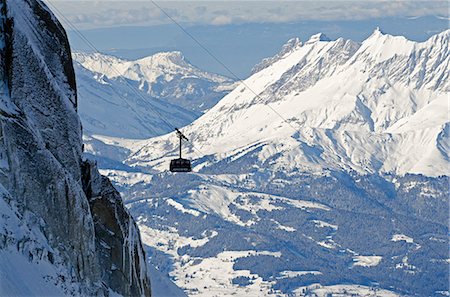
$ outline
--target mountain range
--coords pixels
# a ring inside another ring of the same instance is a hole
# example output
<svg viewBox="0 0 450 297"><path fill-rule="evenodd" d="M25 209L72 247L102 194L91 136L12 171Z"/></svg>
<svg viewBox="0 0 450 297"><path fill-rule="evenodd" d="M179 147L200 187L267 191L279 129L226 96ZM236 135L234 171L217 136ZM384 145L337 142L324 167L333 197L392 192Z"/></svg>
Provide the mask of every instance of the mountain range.
<svg viewBox="0 0 450 297"><path fill-rule="evenodd" d="M449 123L448 119L449 73L449 30L440 33L423 42L413 42L403 37L384 34L377 28L370 37L360 43L343 39L331 40L323 34L317 34L303 42L298 39L289 40L279 53L254 66L253 74L190 125L181 129L190 140L184 144L183 154L193 160L193 174L172 174L168 172L169 161L178 154L178 141L174 132L142 141L102 137L104 141L127 152L119 159L124 168L105 164L100 172L111 178L123 195L127 206L136 218L154 270L172 281L189 295L220 296L248 294L258 296L271 296L343 294L401 296L445 295L448 290L448 227L445 223L448 219Z"/></svg>
<svg viewBox="0 0 450 297"><path fill-rule="evenodd" d="M78 110L83 123L83 132L86 154L97 160L101 166L123 167L122 161L131 153L128 149L115 145L119 139L143 139L159 136L173 131L174 127L182 127L191 123L219 101L218 100L231 91L235 84L231 79L200 70L186 61L180 52L168 52L160 53L134 61L126 60L111 56L98 53L79 53L73 53L75 71L77 79L77 91L81 99Z"/></svg>
<svg viewBox="0 0 450 297"><path fill-rule="evenodd" d="M414 173L435 176L448 174L448 114L446 109L449 89L449 30L437 35L422 43L411 42L404 38L385 35L377 30L361 44L341 39L330 41L322 34L316 35L304 43L290 42L279 55L264 61L256 67L259 71L243 82L205 115L184 129L186 135L190 136L192 142L208 161L198 165L204 170L225 158L233 159L232 164L251 157L260 164L271 160L275 170L282 166L284 171L296 169L320 172L327 169L353 171L361 173L386 173L399 174ZM129 160L130 164L150 164L154 167L165 162L158 154L177 149L176 137L169 135L149 140ZM191 157L197 158L192 148Z"/></svg>
<svg viewBox="0 0 450 297"><path fill-rule="evenodd" d="M123 80L127 80L127 83L147 94L151 97L181 107L195 113L203 113L214 105L227 93L233 89L235 85L233 80L223 76L203 71L190 64L179 51L158 53L135 61L126 60L111 56L98 53L73 53L74 60L87 69L111 80L119 78Z"/></svg>
<svg viewBox="0 0 450 297"><path fill-rule="evenodd" d="M261 61L246 80L237 81L201 70L187 62L180 52L161 53L134 61L101 54L71 53L65 29L41 0L0 1L0 295L85 296L315 296L447 296L449 291L448 249L449 179L449 29L419 43L376 31L361 43L343 39L331 40L323 34L314 35L304 42L297 38L289 40L277 54ZM178 141L173 128L179 127L188 138L182 148L185 157L192 159L193 173L169 173L169 160L178 156Z"/></svg>

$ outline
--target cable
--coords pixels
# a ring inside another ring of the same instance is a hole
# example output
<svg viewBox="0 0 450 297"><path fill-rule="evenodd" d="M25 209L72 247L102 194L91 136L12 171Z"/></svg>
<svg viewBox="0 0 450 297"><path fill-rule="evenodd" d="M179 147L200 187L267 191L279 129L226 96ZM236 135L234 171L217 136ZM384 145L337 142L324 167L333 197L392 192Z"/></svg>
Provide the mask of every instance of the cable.
<svg viewBox="0 0 450 297"><path fill-rule="evenodd" d="M256 93L253 89L249 87L247 83L237 75L205 46L179 23L172 17L159 5L153 0L150 1L178 27L187 35L199 46L209 55L217 62L227 70L237 81L241 83L255 95L258 99L262 99L260 95ZM263 105L270 109L278 116L296 132L300 133L299 129L295 127L289 122L277 111L272 107L268 105ZM216 120L219 116L215 118Z"/></svg>
<svg viewBox="0 0 450 297"><path fill-rule="evenodd" d="M96 53L101 53L95 46L95 45L86 38L83 33L78 30L75 25L71 23L69 19L67 19L63 13L50 1L52 0L47 0L50 6L59 14L81 39L83 41ZM151 130L154 134L157 134L155 130L151 127L147 126L144 119L142 119L138 112L131 106L125 98L123 98L111 85L111 89L121 98L122 98L129 107L136 115L142 121L142 125L149 131ZM177 127L171 123L167 120L165 118L158 110L154 109L152 111L172 130L177 130ZM122 79L131 90L136 94L143 100L146 101L146 100L127 80L122 78ZM193 152L197 151L197 156L200 157L205 156L205 154L193 144L193 142L187 139L187 141L195 151ZM118 70L108 63L106 63L110 68L115 71L120 80L122 75Z"/></svg>
<svg viewBox="0 0 450 297"><path fill-rule="evenodd" d="M49 0L47 0L48 4L61 16L71 28L81 39L83 41L96 53L100 53L100 51L77 29L75 25L73 25L55 5ZM136 115L142 122L142 125L150 132L157 134L155 130L146 125L146 120L142 118L139 114L128 102L125 98L121 95L111 86L111 88L127 105ZM175 126L171 124L168 120L165 119L159 111L155 108L150 110L155 113L171 130L175 130ZM132 86L128 80L122 78L122 79L128 87L130 89L139 97L144 101L147 102L147 100L136 88ZM121 74L112 64L106 63L109 67L111 69L118 75L119 81L121 78Z"/></svg>
<svg viewBox="0 0 450 297"><path fill-rule="evenodd" d="M217 62L225 68L236 80L240 82L254 94L257 98L261 98L260 95L253 91L244 80L240 78L225 64L218 58L207 48L174 19L160 6L155 1L151 0L154 5L196 43L209 55ZM65 16L50 0L46 0L52 7L66 22L71 28L80 38L83 41L95 52L100 53L93 43L88 40L71 22ZM172 130L176 129L175 125L171 124L160 112L155 109L151 110ZM294 131L298 132L300 131L289 122L277 111L272 107L268 105L264 105L266 106L292 128ZM138 112L124 99L126 103L130 108L142 121L143 126L148 130L156 134L153 128L150 128L145 124L145 120L141 118ZM147 100L125 79L123 80L130 89L142 99L145 101ZM115 68L107 63L108 67L118 74L119 80L122 74ZM205 155L193 144L192 140L188 140L192 147L203 156ZM116 92L116 93L121 99L123 97ZM219 114L216 118L217 118L221 115Z"/></svg>
<svg viewBox="0 0 450 297"><path fill-rule="evenodd" d="M225 64L218 58L207 48L190 33L173 18L160 6L155 1L151 0L152 3L187 35L209 55L229 72L237 81L241 83L255 95L258 99L262 99L260 95L253 91L244 80L240 78ZM53 4L50 0L46 0L53 8L67 23L88 46L95 52L101 53L61 12ZM264 105L266 106L286 123L295 131L300 133L300 131L284 118L279 112L269 105ZM153 110L164 123L173 130L177 130L177 128L165 119L160 112L156 110ZM129 88L139 96L142 100L147 101L126 79L123 79ZM111 86L111 88L119 97L124 99L125 102L140 119L139 113L119 94ZM187 140L195 151L199 152L203 156L207 156L199 150L190 140ZM121 75L120 72L111 65L106 64L118 74L120 79ZM400 223L403 227L413 234L415 234L406 225L401 222ZM141 118L143 126L150 131L149 127L145 124L145 120ZM438 256L439 253L428 244L428 248L435 252ZM155 129L151 128L152 132L155 133ZM214 120L221 116L219 115ZM396 220L397 224L400 221Z"/></svg>
<svg viewBox="0 0 450 297"><path fill-rule="evenodd" d="M173 18L159 5L153 0L150 1L165 15L178 27L187 35L199 46L217 62L225 68L235 79L241 83L253 93L258 99L262 99L260 95L253 91L244 80L240 78L225 64L218 58L207 48L196 38L189 32L179 23ZM296 128L282 116L279 112L269 105L263 105L267 107L279 117L295 131L300 134L299 128ZM401 223L408 231L411 231L407 226ZM438 252L429 246L428 247L436 253ZM213 120L217 119L220 115L220 114L215 118ZM410 233L414 234L413 232Z"/></svg>

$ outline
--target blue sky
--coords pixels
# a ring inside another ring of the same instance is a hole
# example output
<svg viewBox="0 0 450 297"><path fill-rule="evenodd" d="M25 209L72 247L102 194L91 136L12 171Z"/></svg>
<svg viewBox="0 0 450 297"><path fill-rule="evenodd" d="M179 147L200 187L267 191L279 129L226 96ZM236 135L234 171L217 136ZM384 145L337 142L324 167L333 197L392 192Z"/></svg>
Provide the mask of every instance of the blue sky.
<svg viewBox="0 0 450 297"><path fill-rule="evenodd" d="M314 33L323 32L332 39L342 37L360 41L370 35L374 28L378 26L386 33L405 36L413 40L423 41L432 35L449 28L449 3L445 1L360 1L156 1L160 7L200 41L240 77L249 76L252 67L263 58L275 54L278 50L289 38L298 37L303 41ZM45 0L54 6L101 51L128 58L138 58L160 51L179 50L183 52L189 61L203 69L231 76L186 35L158 8L150 1L89 1ZM69 34L73 50L87 50L86 46L60 17Z"/></svg>

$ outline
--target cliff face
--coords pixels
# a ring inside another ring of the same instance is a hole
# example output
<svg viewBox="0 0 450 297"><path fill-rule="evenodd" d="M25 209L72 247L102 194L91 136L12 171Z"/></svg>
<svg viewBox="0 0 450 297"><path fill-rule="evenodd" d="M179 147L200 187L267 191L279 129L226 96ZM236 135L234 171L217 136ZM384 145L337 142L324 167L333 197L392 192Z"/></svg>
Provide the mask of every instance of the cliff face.
<svg viewBox="0 0 450 297"><path fill-rule="evenodd" d="M0 53L0 170L0 178L2 199L2 212L7 213L0 222L0 250L18 252L27 255L29 261L36 263L46 263L57 267L59 272L53 281L65 292L73 294L106 295L111 290L123 295L150 295L149 281L146 275L145 259L138 231L133 220L124 207L118 194L106 178L101 177L94 165L82 159L82 135L80 121L76 111L77 107L76 85L69 44L64 29L45 5L40 0L1 0ZM16 220L25 233L21 235L14 226Z"/></svg>
<svg viewBox="0 0 450 297"><path fill-rule="evenodd" d="M94 223L96 237L95 242L96 248L100 263L100 267L111 269L101 269L102 279L110 288L127 296L133 296L150 295L150 285L147 276L144 251L141 244L139 231L135 222L123 205L122 199L117 191L112 185L108 178L100 175L95 164L89 160L83 163L83 181L84 189L89 201ZM132 284L127 286L123 284Z"/></svg>

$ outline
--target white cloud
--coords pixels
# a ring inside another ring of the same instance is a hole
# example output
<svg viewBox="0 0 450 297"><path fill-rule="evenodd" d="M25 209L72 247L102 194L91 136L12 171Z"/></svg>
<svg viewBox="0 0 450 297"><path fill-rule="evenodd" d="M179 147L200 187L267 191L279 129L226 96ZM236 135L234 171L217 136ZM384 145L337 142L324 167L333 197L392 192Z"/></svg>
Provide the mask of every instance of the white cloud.
<svg viewBox="0 0 450 297"><path fill-rule="evenodd" d="M216 25L225 25L233 23L233 18L227 15L220 15L215 17L211 20L211 24Z"/></svg>
<svg viewBox="0 0 450 297"><path fill-rule="evenodd" d="M180 22L220 25L235 23L252 22L290 22L306 20L359 20L391 16L414 17L429 15L437 15L448 19L449 14L447 1L361 1L341 1L336 1L157 1L158 5L162 7L170 16ZM121 1L117 0L99 1L50 0L72 23L81 28L88 28L133 25L151 25L171 22L151 1Z"/></svg>

